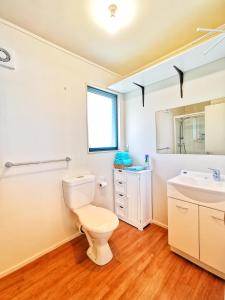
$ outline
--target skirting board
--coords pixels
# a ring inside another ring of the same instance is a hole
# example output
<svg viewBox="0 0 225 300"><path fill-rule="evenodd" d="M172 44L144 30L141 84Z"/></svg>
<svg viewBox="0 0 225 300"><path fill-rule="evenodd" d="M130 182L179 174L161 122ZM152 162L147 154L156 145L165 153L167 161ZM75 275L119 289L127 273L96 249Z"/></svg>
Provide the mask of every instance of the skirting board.
<svg viewBox="0 0 225 300"><path fill-rule="evenodd" d="M27 259L12 267L0 273L0 278L2 278L8 275L25 266L39 258L52 251L66 243L81 235L81 234L82 233L78 232L74 234L61 241L38 253Z"/></svg>
<svg viewBox="0 0 225 300"><path fill-rule="evenodd" d="M168 225L165 224L155 220L152 220L152 223L159 226L164 228L167 229L168 229Z"/></svg>

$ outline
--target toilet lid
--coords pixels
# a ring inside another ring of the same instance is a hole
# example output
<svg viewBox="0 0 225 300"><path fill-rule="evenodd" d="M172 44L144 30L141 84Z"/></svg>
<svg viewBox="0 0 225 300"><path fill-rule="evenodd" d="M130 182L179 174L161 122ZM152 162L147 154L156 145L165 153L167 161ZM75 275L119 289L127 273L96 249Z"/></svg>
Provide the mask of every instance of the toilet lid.
<svg viewBox="0 0 225 300"><path fill-rule="evenodd" d="M119 222L118 218L114 213L107 209L102 208L91 205L86 205L88 206L85 206L75 210L75 212L78 216L81 223L86 229L97 233L101 233L113 231L118 226Z"/></svg>

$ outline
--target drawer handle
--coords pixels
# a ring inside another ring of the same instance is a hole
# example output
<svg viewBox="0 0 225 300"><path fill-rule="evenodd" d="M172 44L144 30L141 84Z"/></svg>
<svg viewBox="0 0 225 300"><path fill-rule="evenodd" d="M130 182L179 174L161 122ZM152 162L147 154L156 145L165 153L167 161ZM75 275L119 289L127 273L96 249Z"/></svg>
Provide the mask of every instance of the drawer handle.
<svg viewBox="0 0 225 300"><path fill-rule="evenodd" d="M124 195L123 194L119 194L119 196L123 197Z"/></svg>
<svg viewBox="0 0 225 300"><path fill-rule="evenodd" d="M177 208L185 210L188 210L188 208L177 205L176 206Z"/></svg>
<svg viewBox="0 0 225 300"><path fill-rule="evenodd" d="M119 206L121 208L125 208L123 206Z"/></svg>
<svg viewBox="0 0 225 300"><path fill-rule="evenodd" d="M124 183L120 181L117 183L122 184Z"/></svg>
<svg viewBox="0 0 225 300"><path fill-rule="evenodd" d="M122 172L122 170L118 170L118 172Z"/></svg>
<svg viewBox="0 0 225 300"><path fill-rule="evenodd" d="M225 217L224 215L224 219L219 218L215 216L210 216L215 220L224 222L225 225Z"/></svg>

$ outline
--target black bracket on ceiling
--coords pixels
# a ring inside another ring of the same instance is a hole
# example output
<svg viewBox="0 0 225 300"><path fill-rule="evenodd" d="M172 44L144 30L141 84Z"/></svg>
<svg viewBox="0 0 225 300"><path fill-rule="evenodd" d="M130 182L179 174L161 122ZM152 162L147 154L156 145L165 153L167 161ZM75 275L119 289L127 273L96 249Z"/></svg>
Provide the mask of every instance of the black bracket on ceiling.
<svg viewBox="0 0 225 300"><path fill-rule="evenodd" d="M173 66L178 73L180 81L180 93L182 99L183 97L183 86L184 76L184 72L177 67L178 66Z"/></svg>
<svg viewBox="0 0 225 300"><path fill-rule="evenodd" d="M134 84L141 88L142 92L142 104L144 108L145 100L145 87L141 85L134 82L132 83Z"/></svg>

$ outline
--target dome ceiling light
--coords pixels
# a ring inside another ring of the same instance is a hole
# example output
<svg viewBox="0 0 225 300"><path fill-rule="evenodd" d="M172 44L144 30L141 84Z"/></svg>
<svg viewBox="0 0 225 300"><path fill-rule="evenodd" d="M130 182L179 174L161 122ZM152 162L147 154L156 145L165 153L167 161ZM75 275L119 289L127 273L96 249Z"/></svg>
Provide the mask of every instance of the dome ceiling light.
<svg viewBox="0 0 225 300"><path fill-rule="evenodd" d="M105 1L99 0L91 0L91 13L95 23L101 27L110 34L114 34L123 28L130 24L134 17L135 7L135 0L103 0Z"/></svg>
<svg viewBox="0 0 225 300"><path fill-rule="evenodd" d="M111 18L114 18L116 13L117 7L115 4L110 4L112 5L109 5L108 9L109 9L111 16Z"/></svg>

